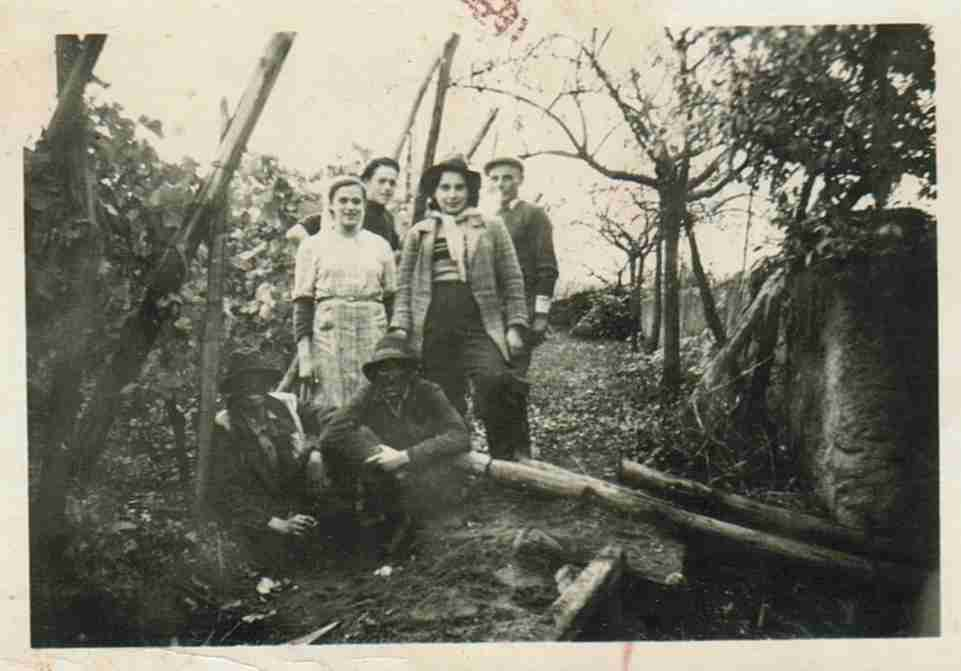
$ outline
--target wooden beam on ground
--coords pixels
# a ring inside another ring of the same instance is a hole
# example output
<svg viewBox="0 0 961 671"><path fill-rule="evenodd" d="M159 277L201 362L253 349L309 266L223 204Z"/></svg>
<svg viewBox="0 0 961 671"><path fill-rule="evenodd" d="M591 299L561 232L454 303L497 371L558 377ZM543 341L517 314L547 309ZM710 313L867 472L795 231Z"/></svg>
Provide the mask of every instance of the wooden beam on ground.
<svg viewBox="0 0 961 671"><path fill-rule="evenodd" d="M466 158L469 163L486 136L493 124L500 109L495 107L491 109L486 120L472 141L466 153Z"/></svg>
<svg viewBox="0 0 961 671"><path fill-rule="evenodd" d="M608 626L614 629L612 633L617 634L621 624L620 620L622 593L622 582L625 564L623 547L611 544L605 547L583 570L574 582L553 603L550 608L550 614L554 621L554 640L576 640L591 621L599 616L606 617Z"/></svg>
<svg viewBox="0 0 961 671"><path fill-rule="evenodd" d="M440 133L446 96L450 81L450 74L453 58L461 37L455 32L445 44L441 63L439 68L435 98L430 125L426 142L424 158L421 170L425 170L434 164ZM417 222L421 220L426 209L426 197L418 192L415 202L414 214L412 222Z"/></svg>
<svg viewBox="0 0 961 671"><path fill-rule="evenodd" d="M435 71L439 68L443 60L446 49L446 44L444 50L433 62L427 72L418 89L404 125L396 143L394 151L392 155L395 161L400 161L403 148L413 126L418 111L429 84Z"/></svg>
<svg viewBox="0 0 961 671"><path fill-rule="evenodd" d="M58 102L53 114L44 134L44 138L48 144L55 145L60 142L81 111L81 106L86 85L90 80L95 66L103 49L107 36L103 34L89 34L84 37L79 55L73 66L62 90L58 92Z"/></svg>
<svg viewBox="0 0 961 671"><path fill-rule="evenodd" d="M92 395L92 400L78 424L72 448L79 451L79 468L81 479L85 477L107 444L107 436L117 414L121 389L137 377L164 324L175 315L167 298L180 290L199 242L207 235L211 218L216 212L274 84L294 39L294 33L277 33L271 39L253 74L219 150L214 168L188 210L189 214L160 261L149 277L143 301L126 319L121 329L117 347L104 367Z"/></svg>
<svg viewBox="0 0 961 671"><path fill-rule="evenodd" d="M490 477L507 485L555 496L582 498L614 511L640 517L688 536L695 535L705 539L734 544L745 551L784 561L789 561L813 569L836 573L867 583L884 581L907 587L918 587L927 576L927 572L912 566L885 561L878 561L754 530L688 511L666 501L637 492L594 477L577 474L558 468L551 470L514 462L493 459L483 453L471 452L454 458L453 463L462 470Z"/></svg>
<svg viewBox="0 0 961 671"><path fill-rule="evenodd" d="M899 550L890 539L872 537L862 530L841 526L821 518L758 502L747 497L719 491L701 483L668 475L624 458L620 465L620 479L630 485L641 488L652 494L696 508L698 512L743 524L748 526L802 540L820 543L842 550L875 557L904 558L904 552Z"/></svg>

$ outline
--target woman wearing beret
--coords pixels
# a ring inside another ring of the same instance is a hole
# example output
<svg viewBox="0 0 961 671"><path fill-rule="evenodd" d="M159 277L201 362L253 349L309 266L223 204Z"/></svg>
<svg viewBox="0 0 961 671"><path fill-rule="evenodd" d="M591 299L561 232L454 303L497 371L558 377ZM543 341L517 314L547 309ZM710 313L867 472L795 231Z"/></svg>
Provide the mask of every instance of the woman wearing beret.
<svg viewBox="0 0 961 671"><path fill-rule="evenodd" d="M452 404L465 415L467 380L473 383L475 409L486 428L490 453L497 458L513 458L517 442L526 384L511 363L523 354L528 315L522 274L509 233L501 221L483 216L477 208L481 174L469 169L463 157L456 156L431 166L423 175L418 189L428 200L430 216L412 226L405 239L398 274L398 292L391 328L408 338L415 351L421 352L427 378L439 384Z"/></svg>
<svg viewBox="0 0 961 671"><path fill-rule="evenodd" d="M334 224L303 241L297 253L294 288L294 328L298 351L302 400L311 400L315 405L342 406L366 383L360 367L371 358L377 343L385 333L396 289L396 272L394 258L389 245L382 237L363 228L366 200L365 186L357 177L345 176L335 180L328 189L328 207Z"/></svg>

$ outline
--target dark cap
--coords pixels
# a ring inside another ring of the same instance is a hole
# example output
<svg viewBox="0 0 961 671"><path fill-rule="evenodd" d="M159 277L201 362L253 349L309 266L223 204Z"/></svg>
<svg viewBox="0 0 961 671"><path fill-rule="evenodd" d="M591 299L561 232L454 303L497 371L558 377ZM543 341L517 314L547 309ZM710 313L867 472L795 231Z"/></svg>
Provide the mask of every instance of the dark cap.
<svg viewBox="0 0 961 671"><path fill-rule="evenodd" d="M507 165L516 168L523 174L524 172L524 165L520 160L514 157L507 156L503 156L492 159L484 165L484 173L487 174L491 171L491 169L499 165Z"/></svg>
<svg viewBox="0 0 961 671"><path fill-rule="evenodd" d="M232 353L229 360L228 370L219 386L220 392L224 394L269 392L283 377L283 369L274 358L255 350L239 350Z"/></svg>
<svg viewBox="0 0 961 671"><path fill-rule="evenodd" d="M388 333L378 342L371 360L362 366L363 373L369 380L373 379L380 364L389 361L402 361L412 368L417 366L419 358L404 338L400 337L394 333Z"/></svg>

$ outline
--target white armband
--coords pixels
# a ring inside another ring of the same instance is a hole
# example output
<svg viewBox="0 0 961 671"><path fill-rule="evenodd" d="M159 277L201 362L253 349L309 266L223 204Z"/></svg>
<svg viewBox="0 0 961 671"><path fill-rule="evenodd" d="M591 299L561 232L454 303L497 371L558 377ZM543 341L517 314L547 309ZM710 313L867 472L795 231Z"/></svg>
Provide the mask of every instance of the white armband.
<svg viewBox="0 0 961 671"><path fill-rule="evenodd" d="M548 314L550 310L552 299L550 296L542 295L537 295L535 298L535 303L534 310L535 314Z"/></svg>

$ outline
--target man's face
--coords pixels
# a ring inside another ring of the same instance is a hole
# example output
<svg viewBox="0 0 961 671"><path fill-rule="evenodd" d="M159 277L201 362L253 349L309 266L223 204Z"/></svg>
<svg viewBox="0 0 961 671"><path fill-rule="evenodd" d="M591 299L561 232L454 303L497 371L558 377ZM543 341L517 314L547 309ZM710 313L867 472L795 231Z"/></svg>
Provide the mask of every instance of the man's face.
<svg viewBox="0 0 961 671"><path fill-rule="evenodd" d="M395 403L401 400L414 374L413 369L407 363L397 360L389 360L381 363L377 368L374 383L386 400Z"/></svg>
<svg viewBox="0 0 961 671"><path fill-rule="evenodd" d="M388 205L395 192L397 184L398 173L393 167L383 165L378 166L367 182L368 199L385 206Z"/></svg>
<svg viewBox="0 0 961 671"><path fill-rule="evenodd" d="M524 180L520 170L513 166L503 164L492 167L487 175L489 182L489 186L490 190L499 194L502 205L505 205L517 198L520 186Z"/></svg>

